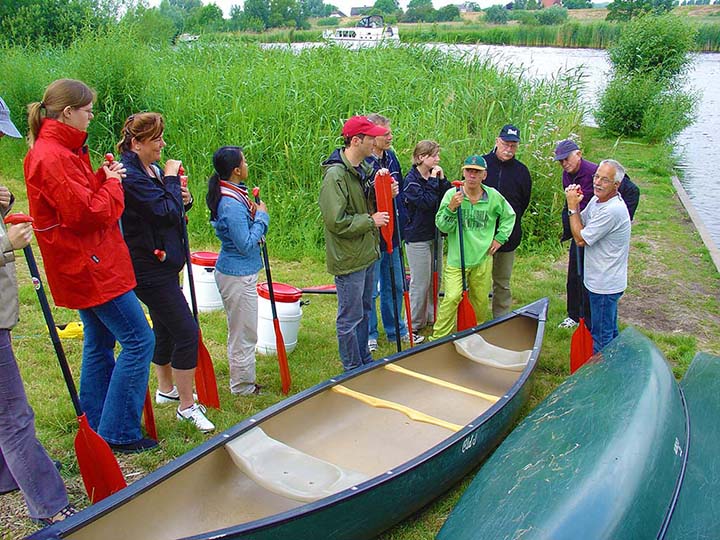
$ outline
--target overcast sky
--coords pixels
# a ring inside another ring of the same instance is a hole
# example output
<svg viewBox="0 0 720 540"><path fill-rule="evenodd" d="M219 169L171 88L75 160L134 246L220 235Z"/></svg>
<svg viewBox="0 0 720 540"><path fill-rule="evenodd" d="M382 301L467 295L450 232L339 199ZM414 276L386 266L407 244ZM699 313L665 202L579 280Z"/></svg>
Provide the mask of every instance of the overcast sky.
<svg viewBox="0 0 720 540"><path fill-rule="evenodd" d="M337 5L346 15L349 15L351 7L361 7L365 5L373 5L375 0L323 0L327 4ZM222 9L226 17L228 17L232 5L242 5L244 0L215 0L214 3ZM459 4L463 0L433 0L433 4L436 9L448 4ZM474 0L482 7L488 7L494 4L504 4L503 0ZM152 6L158 6L161 0L149 0L149 4ZM400 6L405 10L409 0L400 0ZM211 3L207 0L203 0L203 4Z"/></svg>

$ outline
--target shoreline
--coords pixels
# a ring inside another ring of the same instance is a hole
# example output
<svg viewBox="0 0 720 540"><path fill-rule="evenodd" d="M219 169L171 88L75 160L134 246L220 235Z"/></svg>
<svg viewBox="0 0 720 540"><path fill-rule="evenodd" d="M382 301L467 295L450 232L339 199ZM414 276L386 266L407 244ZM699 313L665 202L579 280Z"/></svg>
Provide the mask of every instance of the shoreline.
<svg viewBox="0 0 720 540"><path fill-rule="evenodd" d="M678 197L699 235L701 240L707 249L711 259L715 266L716 270L720 273L720 249L715 243L707 227L693 205L689 196L676 175L671 176L672 183L676 191Z"/></svg>

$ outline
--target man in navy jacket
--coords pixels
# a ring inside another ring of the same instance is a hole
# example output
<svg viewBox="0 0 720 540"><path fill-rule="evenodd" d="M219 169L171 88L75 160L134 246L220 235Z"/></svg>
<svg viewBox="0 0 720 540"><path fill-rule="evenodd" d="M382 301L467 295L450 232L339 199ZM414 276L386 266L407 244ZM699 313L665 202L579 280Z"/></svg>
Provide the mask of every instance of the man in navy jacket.
<svg viewBox="0 0 720 540"><path fill-rule="evenodd" d="M515 157L520 141L520 131L516 126L509 124L503 126L496 140L496 145L493 151L483 156L487 163L487 178L483 183L498 190L511 205L516 215L515 225L509 239L493 256L493 292L492 311L495 318L507 313L511 310L512 300L510 283L516 249L522 240L522 217L529 205L531 196L532 182L528 168Z"/></svg>

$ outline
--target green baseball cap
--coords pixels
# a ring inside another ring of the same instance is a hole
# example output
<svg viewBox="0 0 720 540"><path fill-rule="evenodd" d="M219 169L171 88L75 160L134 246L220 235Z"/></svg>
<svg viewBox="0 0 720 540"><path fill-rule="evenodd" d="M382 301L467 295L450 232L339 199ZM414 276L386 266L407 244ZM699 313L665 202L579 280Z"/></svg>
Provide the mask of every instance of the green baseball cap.
<svg viewBox="0 0 720 540"><path fill-rule="evenodd" d="M487 170L487 165L485 159L479 155L471 155L465 159L462 169L466 169Z"/></svg>

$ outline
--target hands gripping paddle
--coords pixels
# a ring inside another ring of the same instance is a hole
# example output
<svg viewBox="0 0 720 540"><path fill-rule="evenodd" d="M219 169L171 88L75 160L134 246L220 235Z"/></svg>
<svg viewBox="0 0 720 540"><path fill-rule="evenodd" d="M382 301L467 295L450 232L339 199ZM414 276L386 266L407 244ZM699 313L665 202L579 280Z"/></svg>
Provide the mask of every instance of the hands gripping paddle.
<svg viewBox="0 0 720 540"><path fill-rule="evenodd" d="M186 266L188 274L188 278L193 315L198 325L199 337L197 366L195 372L195 383L199 402L208 407L220 409L219 397L217 388L217 384L212 360L209 352L203 341L202 334L199 324L197 301L193 276L192 271L192 266L187 227L187 218L184 212L184 205L182 223L185 248ZM185 171L181 165L178 172L181 178L181 183L186 182L183 178Z"/></svg>
<svg viewBox="0 0 720 540"><path fill-rule="evenodd" d="M277 312L268 254L266 243L262 241L261 246L267 281L273 319L274 331L276 339L276 346L282 389L282 394L288 395L291 385L291 378L286 351L278 317ZM252 192L256 203L260 203L260 191L259 187L254 187Z"/></svg>
<svg viewBox="0 0 720 540"><path fill-rule="evenodd" d="M461 263L462 283L463 288L461 301L458 306L457 323L457 330L460 331L471 328L477 325L476 315L468 296L468 288L466 278L466 274L464 253L463 230L462 210L460 205L457 209L459 246ZM461 193L463 184L459 181L451 182L456 188Z"/></svg>
<svg viewBox="0 0 720 540"><path fill-rule="evenodd" d="M387 225L379 229L386 244L386 252L391 255L391 259L389 263L392 298L395 321L396 349L399 353L402 349L400 332L399 331L399 315L397 305L397 293L394 272L394 265L392 261L394 222L395 213L393 209L392 178L390 174L386 172L381 174L379 170L375 177L375 188L377 207L378 212L387 212L389 215L389 220Z"/></svg>
<svg viewBox="0 0 720 540"><path fill-rule="evenodd" d="M580 317L579 324L571 339L570 360L570 374L574 373L579 368L586 363L593 353L593 338L584 321L584 296L580 255L580 247L576 245L577 272L579 277L580 299Z"/></svg>
<svg viewBox="0 0 720 540"><path fill-rule="evenodd" d="M151 397L149 387L147 387L143 408L143 413L145 428L149 437L157 441L158 439L157 431ZM115 159L113 153L105 153L105 159L109 165L113 163Z"/></svg>
<svg viewBox="0 0 720 540"><path fill-rule="evenodd" d="M37 265L30 244L23 250L44 317L66 385L72 400L79 426L74 442L75 450L80 471L87 494L93 504L122 489L127 485L117 461L107 442L91 428L81 406L70 368L65 355L42 283ZM4 219L6 224L32 223L33 217L21 214L11 214Z"/></svg>

